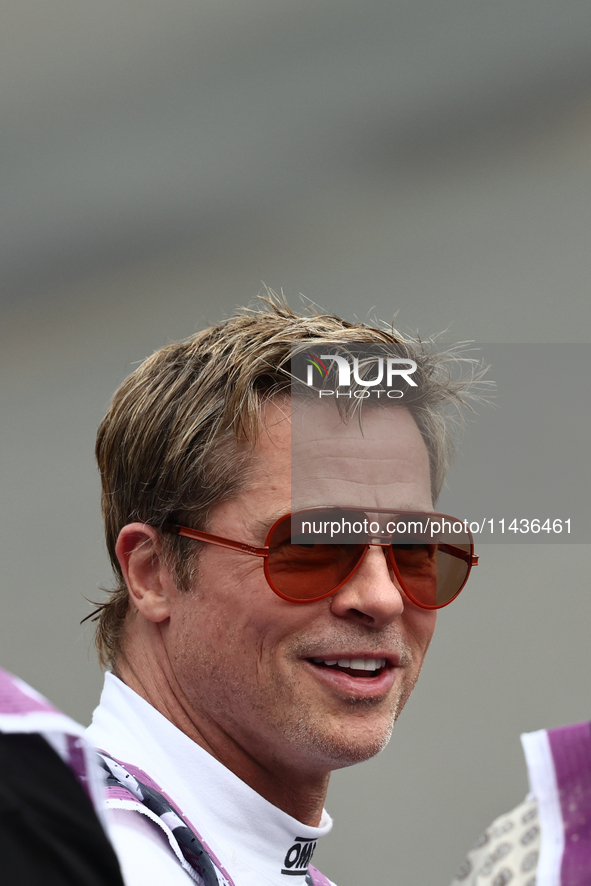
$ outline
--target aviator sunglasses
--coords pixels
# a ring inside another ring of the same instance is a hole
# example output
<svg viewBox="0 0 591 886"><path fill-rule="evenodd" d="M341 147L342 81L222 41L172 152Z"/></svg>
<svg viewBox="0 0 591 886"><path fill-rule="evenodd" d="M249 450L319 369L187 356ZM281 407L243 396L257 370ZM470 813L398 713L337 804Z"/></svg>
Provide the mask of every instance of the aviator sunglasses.
<svg viewBox="0 0 591 886"><path fill-rule="evenodd" d="M337 592L358 570L370 546L380 546L404 594L417 606L426 609L439 609L451 603L464 587L472 567L478 564L471 533L464 522L440 513L376 509L323 507L307 509L284 515L274 522L269 530L262 548L177 524L165 524L162 530L191 539L231 549L262 558L267 583L277 595L287 601L301 603L317 601Z"/></svg>

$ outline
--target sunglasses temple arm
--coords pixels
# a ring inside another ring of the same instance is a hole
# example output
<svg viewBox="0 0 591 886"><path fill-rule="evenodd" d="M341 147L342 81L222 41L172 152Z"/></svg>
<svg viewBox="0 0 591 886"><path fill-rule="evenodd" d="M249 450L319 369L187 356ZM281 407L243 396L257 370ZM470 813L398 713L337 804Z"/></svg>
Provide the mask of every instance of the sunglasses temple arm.
<svg viewBox="0 0 591 886"><path fill-rule="evenodd" d="M268 547L258 547L211 534L203 531L193 529L177 524L167 524L162 527L164 531L184 537L199 541L216 545L234 550L261 557L268 557Z"/></svg>
<svg viewBox="0 0 591 886"><path fill-rule="evenodd" d="M463 560L471 566L475 566L478 565L478 556L472 553L469 553L453 545L442 543L438 543L438 549L450 555Z"/></svg>

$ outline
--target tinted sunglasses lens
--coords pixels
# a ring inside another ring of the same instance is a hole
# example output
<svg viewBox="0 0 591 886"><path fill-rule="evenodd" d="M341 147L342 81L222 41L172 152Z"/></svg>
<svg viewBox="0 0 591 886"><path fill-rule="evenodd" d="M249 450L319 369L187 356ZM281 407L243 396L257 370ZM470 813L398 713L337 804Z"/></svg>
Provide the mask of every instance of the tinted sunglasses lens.
<svg viewBox="0 0 591 886"><path fill-rule="evenodd" d="M437 556L438 566L437 605L442 606L448 603L462 590L470 572L470 558L473 551L471 541L454 542L454 545L439 544Z"/></svg>
<svg viewBox="0 0 591 886"><path fill-rule="evenodd" d="M454 545L445 543L433 544L403 544L391 546L396 569L404 590L412 600L420 605L431 608L438 608L446 605L459 593L466 581L469 571L469 558L472 550L470 542L454 540Z"/></svg>
<svg viewBox="0 0 591 886"><path fill-rule="evenodd" d="M287 515L275 526L268 542L269 554L264 563L268 579L272 586L280 595L292 600L313 600L327 595L345 581L355 569L365 550L365 544L338 544L318 542L309 536L292 536L292 522L291 515Z"/></svg>
<svg viewBox="0 0 591 886"><path fill-rule="evenodd" d="M281 596L294 601L314 600L328 595L342 585L356 569L371 539L360 541L360 513L327 509L322 511L300 512L296 515L287 515L274 526L268 540L269 554L265 561L266 574L271 587ZM472 549L470 534L463 530L458 533L439 533L432 520L438 520L442 515L429 515L427 524L425 514L405 514L403 532L409 531L408 536L397 535L397 543L383 546L406 595L419 606L437 608L447 605L460 591L468 578ZM338 544L333 541L331 525L338 528ZM400 533L400 514L392 514L393 519ZM342 534L345 526L352 526L356 534ZM460 521L452 521L456 527L461 527Z"/></svg>

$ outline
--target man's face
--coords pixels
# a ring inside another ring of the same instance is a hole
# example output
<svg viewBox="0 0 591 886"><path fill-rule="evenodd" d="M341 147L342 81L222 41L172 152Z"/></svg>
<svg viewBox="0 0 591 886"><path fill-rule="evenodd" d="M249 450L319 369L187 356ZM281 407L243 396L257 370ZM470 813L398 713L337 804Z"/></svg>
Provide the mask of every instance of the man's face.
<svg viewBox="0 0 591 886"><path fill-rule="evenodd" d="M190 593L177 595L164 637L171 666L191 709L191 716L212 748L230 743L266 766L296 768L301 772L326 772L369 758L386 745L394 721L414 686L435 626L435 613L417 608L402 594L380 547L371 547L356 574L333 595L314 603L288 603L273 593L264 577L262 559L206 544L200 555L198 576ZM432 509L427 448L410 413L402 407L367 410L363 417L363 434L356 419L344 424L335 410L314 408L313 421L297 444L298 506L331 505L423 510ZM267 427L256 446L248 483L238 497L213 509L207 529L214 534L261 546L273 521L291 510L291 469L290 422L278 406L267 407ZM377 660L375 672L333 663L356 659Z"/></svg>

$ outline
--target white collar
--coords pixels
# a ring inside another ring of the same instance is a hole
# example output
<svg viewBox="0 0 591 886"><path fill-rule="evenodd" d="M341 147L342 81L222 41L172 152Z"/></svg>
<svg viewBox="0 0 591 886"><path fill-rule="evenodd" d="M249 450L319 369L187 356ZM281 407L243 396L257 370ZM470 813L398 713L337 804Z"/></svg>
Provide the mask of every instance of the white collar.
<svg viewBox="0 0 591 886"><path fill-rule="evenodd" d="M305 870L300 867L299 859L309 857L310 843L325 835L331 829L332 820L325 810L318 828L304 825L267 801L175 726L146 701L111 673L107 673L101 699L86 735L90 743L121 761L142 769L174 802L187 817L233 878L244 883L266 882L280 886L305 886Z"/></svg>

